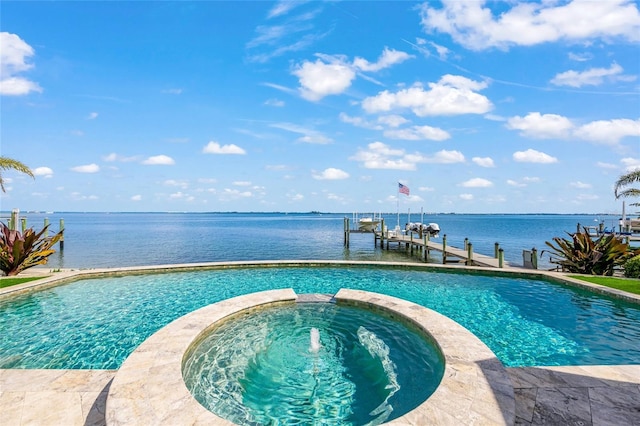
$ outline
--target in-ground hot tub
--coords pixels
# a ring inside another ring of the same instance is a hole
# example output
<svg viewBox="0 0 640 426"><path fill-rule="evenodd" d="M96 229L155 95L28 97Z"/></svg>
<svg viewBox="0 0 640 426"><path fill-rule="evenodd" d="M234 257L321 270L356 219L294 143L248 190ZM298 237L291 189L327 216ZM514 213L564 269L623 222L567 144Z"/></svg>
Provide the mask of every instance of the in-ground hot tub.
<svg viewBox="0 0 640 426"><path fill-rule="evenodd" d="M191 348L184 361L183 374L187 387L200 403L214 413L237 424L313 424L329 418L338 424L351 425L379 424L403 415L420 405L435 391L443 376L444 360L438 346L417 329L380 312L344 304L312 302L266 307L239 314L222 322Z"/></svg>
<svg viewBox="0 0 640 426"><path fill-rule="evenodd" d="M431 310L400 299L364 291L340 290L334 297L335 307L324 303L294 304L298 297L291 289L261 292L226 300L206 307L180 318L151 336L123 364L112 383L107 401L106 419L108 425L131 424L262 424L270 418L307 420L322 418L338 420L343 424L377 424L387 421L391 424L466 424L470 423L513 424L515 417L513 389L501 363L479 339L455 322ZM273 337L259 324L268 322L264 314L294 323L282 333ZM406 345L417 346L417 358L412 355ZM341 326L331 332L331 317ZM245 326L250 335L236 338ZM284 388L280 395L275 395L275 388Z"/></svg>

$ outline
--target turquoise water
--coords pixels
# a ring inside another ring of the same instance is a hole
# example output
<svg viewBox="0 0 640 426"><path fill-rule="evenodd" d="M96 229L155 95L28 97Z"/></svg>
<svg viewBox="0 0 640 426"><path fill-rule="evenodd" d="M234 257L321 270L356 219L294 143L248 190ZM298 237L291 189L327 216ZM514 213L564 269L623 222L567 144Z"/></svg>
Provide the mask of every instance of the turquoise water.
<svg viewBox="0 0 640 426"><path fill-rule="evenodd" d="M226 321L203 340L184 361L183 374L187 387L202 405L218 415L237 424L315 424L329 417L334 424L353 425L374 425L397 418L417 407L435 391L443 375L444 365L436 348L415 332L389 318L358 308L325 303L306 303L263 309Z"/></svg>
<svg viewBox="0 0 640 426"><path fill-rule="evenodd" d="M640 309L635 305L586 292L537 280L485 276L474 274L448 273L369 267L296 267L292 268L254 268L130 276L115 278L86 280L6 300L0 302L0 368L59 368L104 369L118 368L127 356L150 335L173 320L200 307L231 297L269 289L292 288L298 293L335 293L341 288L363 289L402 298L438 311L463 325L485 342L507 366L640 364Z"/></svg>
<svg viewBox="0 0 640 426"><path fill-rule="evenodd" d="M402 253L375 248L371 234L352 235L350 249L343 248L343 219L353 214L217 213L70 213L36 214L26 214L28 225L40 229L48 217L52 231L58 231L60 218L65 220L65 249L52 255L47 266L51 268L91 268L243 260L307 259L329 259L407 261L408 257ZM503 248L505 261L522 266L522 251L537 248L539 253L546 249L545 241L551 241L555 237L566 237L566 232L575 232L578 224L593 226L602 221L611 229L618 221L618 216L570 215L517 215L495 214L488 215L441 214L423 215L417 214L406 215L382 214L389 229L410 221L437 222L442 230L439 242L446 233L448 245L462 248L466 237L472 243L475 252L493 257L496 242ZM548 254L539 259L540 267L549 269ZM434 252L433 263L441 261Z"/></svg>

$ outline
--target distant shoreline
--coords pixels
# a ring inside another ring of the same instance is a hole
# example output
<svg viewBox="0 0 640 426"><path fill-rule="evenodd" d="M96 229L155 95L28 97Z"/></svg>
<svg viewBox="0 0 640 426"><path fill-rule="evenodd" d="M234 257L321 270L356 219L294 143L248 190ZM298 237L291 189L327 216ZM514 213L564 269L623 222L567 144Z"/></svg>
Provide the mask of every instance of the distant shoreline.
<svg viewBox="0 0 640 426"><path fill-rule="evenodd" d="M270 214L277 215L342 215L350 217L355 213L353 212L323 212L319 211L297 212L273 211L172 211L22 211L21 209L20 214L218 214L222 215L231 214L255 214L266 215ZM508 216L621 216L621 213L535 213L531 212L527 213L506 213L502 212L490 213L473 213L451 212L424 212L423 215L455 215L478 216L497 216L501 215ZM375 212L376 215L380 214L387 215L396 215L398 212ZM0 210L0 215L10 215L12 210ZM355 212L361 216L371 214L366 212ZM411 212L412 215L419 215L421 212ZM639 213L627 213L627 215L633 216ZM401 215L406 215L406 212L400 212Z"/></svg>

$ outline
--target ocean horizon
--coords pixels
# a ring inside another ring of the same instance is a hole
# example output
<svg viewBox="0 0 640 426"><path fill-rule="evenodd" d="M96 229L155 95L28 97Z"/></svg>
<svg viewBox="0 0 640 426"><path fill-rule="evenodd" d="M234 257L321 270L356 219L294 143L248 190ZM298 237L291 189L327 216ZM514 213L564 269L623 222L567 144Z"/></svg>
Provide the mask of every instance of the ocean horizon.
<svg viewBox="0 0 640 426"><path fill-rule="evenodd" d="M56 251L45 266L52 269L65 268L96 268L229 261L282 260L348 260L409 262L418 260L409 256L402 250L385 250L374 246L374 237L370 234L351 234L349 249L344 246L344 218L369 217L374 214L309 212L20 212L20 218L26 218L26 227L40 230L48 220L50 235L59 231L60 224L64 226L64 250L55 245ZM543 214L377 213L383 218L388 229L403 228L407 222L437 223L441 230L440 237L431 240L439 243L446 234L447 245L462 248L467 238L476 253L493 256L496 242L503 249L505 261L514 266L523 265L523 251L535 248L540 256L538 263L540 269L551 269L546 242L556 237L566 238L580 226L598 226L601 222L606 229L616 228L620 217L616 215L570 214ZM429 263L441 263L440 254L434 253ZM0 216L4 222L8 216L2 212Z"/></svg>

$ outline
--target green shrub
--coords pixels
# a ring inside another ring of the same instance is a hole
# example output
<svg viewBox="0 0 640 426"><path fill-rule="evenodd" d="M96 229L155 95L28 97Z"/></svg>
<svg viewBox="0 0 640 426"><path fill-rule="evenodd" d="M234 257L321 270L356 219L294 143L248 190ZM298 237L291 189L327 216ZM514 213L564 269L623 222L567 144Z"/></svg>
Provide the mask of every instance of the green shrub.
<svg viewBox="0 0 640 426"><path fill-rule="evenodd" d="M628 278L640 278L640 254L628 260L623 266L624 268L624 276Z"/></svg>
<svg viewBox="0 0 640 426"><path fill-rule="evenodd" d="M545 242L554 258L550 262L560 265L563 271L582 274L612 276L616 267L624 265L629 258L640 254L640 250L631 250L628 244L624 243L616 236L612 234L603 235L595 239L589 234L587 228L583 227L582 231L572 234L568 233L570 239L554 237L552 242ZM546 251L542 250L541 256Z"/></svg>

